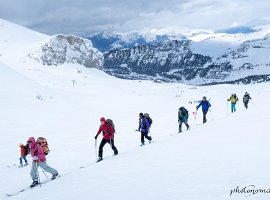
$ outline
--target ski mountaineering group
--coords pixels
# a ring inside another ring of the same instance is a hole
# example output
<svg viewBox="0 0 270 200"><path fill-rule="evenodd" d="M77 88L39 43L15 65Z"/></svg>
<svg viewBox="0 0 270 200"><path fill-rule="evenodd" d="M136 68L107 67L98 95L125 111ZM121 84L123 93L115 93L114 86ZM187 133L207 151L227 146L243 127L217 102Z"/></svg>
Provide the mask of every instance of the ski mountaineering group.
<svg viewBox="0 0 270 200"><path fill-rule="evenodd" d="M18 144L21 149L20 163L20 167L28 165L28 162L26 158L27 155L30 154L32 158L32 166L30 174L33 181L30 186L31 188L36 186L40 183L39 178L38 171L38 167L40 167L45 171L52 175L51 179L53 180L59 176L57 170L47 165L46 160L46 156L49 152L48 144L46 139L40 136L36 141L34 137L30 137L28 140L26 145ZM96 143L98 137L101 132L103 137L99 146L97 163L103 160L103 147L108 143L111 147L115 155L117 155L118 151L114 143L114 138L115 128L112 120L101 117L100 122L101 124L94 138ZM139 113L139 126L137 130L141 133L141 146L145 144L145 137L151 144L152 140L152 136L148 136L152 121L148 113ZM180 107L178 111L178 123L179 133L183 132L182 131L182 124L184 123L188 131L190 128L188 121L189 116L188 111L185 107ZM196 112L193 112L196 118L198 108L202 107L203 119L203 123L207 122L206 116L211 106L209 100L204 96L200 103L196 107ZM231 101L231 111L232 113L236 111L236 104L239 100L236 94L232 94L227 100L227 102ZM250 95L246 92L243 97L243 103L246 109L248 108L248 104L251 99ZM23 165L23 160L25 161L25 165Z"/></svg>

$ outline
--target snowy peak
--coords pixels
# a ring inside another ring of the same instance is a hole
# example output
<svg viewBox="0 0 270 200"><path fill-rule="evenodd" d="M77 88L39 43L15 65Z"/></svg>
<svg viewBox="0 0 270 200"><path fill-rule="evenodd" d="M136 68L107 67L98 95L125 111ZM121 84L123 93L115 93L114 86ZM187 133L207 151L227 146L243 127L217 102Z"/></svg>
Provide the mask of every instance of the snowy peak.
<svg viewBox="0 0 270 200"><path fill-rule="evenodd" d="M174 81L191 84L237 83L245 83L268 81L270 76L269 63L269 38L265 30L264 34L259 34L263 39L248 40L238 45L236 42L231 45L223 39L215 39L203 40L199 42L195 42L190 40L186 40L162 42L155 45L149 44L143 45L128 49L110 51L104 55L105 59L104 66L105 71L120 78L128 78L135 79L139 78L148 79L161 79L165 81ZM251 38L255 35L246 37Z"/></svg>
<svg viewBox="0 0 270 200"><path fill-rule="evenodd" d="M196 42L205 41L209 41L224 42L229 43L232 45L239 45L244 42L249 40L260 39L264 37L269 33L270 33L270 26L265 26L258 26L251 28L251 31L247 33L224 33L220 32L220 33L209 32L201 33L188 37L188 39L189 39Z"/></svg>
<svg viewBox="0 0 270 200"><path fill-rule="evenodd" d="M102 52L104 52L115 49L131 48L135 46L151 43L156 43L170 40L168 35L159 35L148 33L144 34L136 33L132 33L114 34L110 34L103 32L89 36L88 38L92 41L94 47L98 49Z"/></svg>
<svg viewBox="0 0 270 200"><path fill-rule="evenodd" d="M227 43L233 46L238 45L248 40L259 39L264 37L268 33L270 33L270 26L259 26L251 28L248 33L231 33L215 32L207 30L199 30L188 33L177 34L173 33L168 34L144 33L120 33L116 34L103 32L94 34L88 37L92 42L94 47L98 49L102 52L106 52L110 50L117 49L132 48L136 46L141 45L152 43L156 44L160 42L164 42L170 40L177 40L188 39L197 42L205 41Z"/></svg>
<svg viewBox="0 0 270 200"><path fill-rule="evenodd" d="M76 36L70 35L57 35L52 37L49 41L42 45L41 48L33 53L29 54L30 57L36 59L44 65L58 65L66 63L79 64L89 68L95 68L102 69L103 65L103 55L97 49L93 48L91 41Z"/></svg>

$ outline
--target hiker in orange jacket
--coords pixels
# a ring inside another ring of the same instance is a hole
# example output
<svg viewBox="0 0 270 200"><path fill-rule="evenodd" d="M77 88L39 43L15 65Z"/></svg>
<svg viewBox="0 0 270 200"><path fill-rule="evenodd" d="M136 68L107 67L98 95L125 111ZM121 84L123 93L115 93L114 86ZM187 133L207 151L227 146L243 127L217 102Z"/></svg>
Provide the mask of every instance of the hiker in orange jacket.
<svg viewBox="0 0 270 200"><path fill-rule="evenodd" d="M19 146L21 150L19 151L21 151L21 155L19 159L20 161L20 167L23 167L23 160L25 161L25 165L24 166L27 166L28 165L28 161L27 161L26 157L28 153L27 147L28 149L27 144L25 147L24 145L20 143Z"/></svg>

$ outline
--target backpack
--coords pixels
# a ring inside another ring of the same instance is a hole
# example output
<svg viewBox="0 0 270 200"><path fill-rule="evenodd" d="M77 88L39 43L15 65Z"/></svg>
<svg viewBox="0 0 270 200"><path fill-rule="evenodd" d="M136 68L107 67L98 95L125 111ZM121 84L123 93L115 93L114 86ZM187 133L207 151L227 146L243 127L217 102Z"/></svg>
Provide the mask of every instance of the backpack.
<svg viewBox="0 0 270 200"><path fill-rule="evenodd" d="M43 152L45 156L48 155L49 151L50 152L47 141L45 138L41 137L37 138L36 144L37 143L42 147L43 151Z"/></svg>
<svg viewBox="0 0 270 200"><path fill-rule="evenodd" d="M144 116L148 121L150 125L149 127L150 127L153 121L150 117L148 113L144 113Z"/></svg>
<svg viewBox="0 0 270 200"><path fill-rule="evenodd" d="M28 144L24 146L25 152L25 156L27 156L30 152L30 150Z"/></svg>
<svg viewBox="0 0 270 200"><path fill-rule="evenodd" d="M179 116L184 116L188 117L188 110L186 108L182 107L180 107L178 113Z"/></svg>
<svg viewBox="0 0 270 200"><path fill-rule="evenodd" d="M115 133L115 124L114 126L113 120L110 119L106 119L106 122L108 125L113 127Z"/></svg>

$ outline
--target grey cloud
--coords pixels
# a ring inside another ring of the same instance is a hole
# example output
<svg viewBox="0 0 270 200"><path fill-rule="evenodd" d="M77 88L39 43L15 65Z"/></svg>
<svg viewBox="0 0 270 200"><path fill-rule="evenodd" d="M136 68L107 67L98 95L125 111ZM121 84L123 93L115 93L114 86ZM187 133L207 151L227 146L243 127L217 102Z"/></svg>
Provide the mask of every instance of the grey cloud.
<svg viewBox="0 0 270 200"><path fill-rule="evenodd" d="M258 23L269 23L268 10L270 6L270 1L266 0L193 0L136 0L75 0L0 0L0 17L46 34L68 33L81 34L88 34L100 31L116 31L120 32L131 31L141 31L147 29L163 29L171 30L175 29L176 31L198 29L224 29L235 24L244 25L255 25Z"/></svg>

